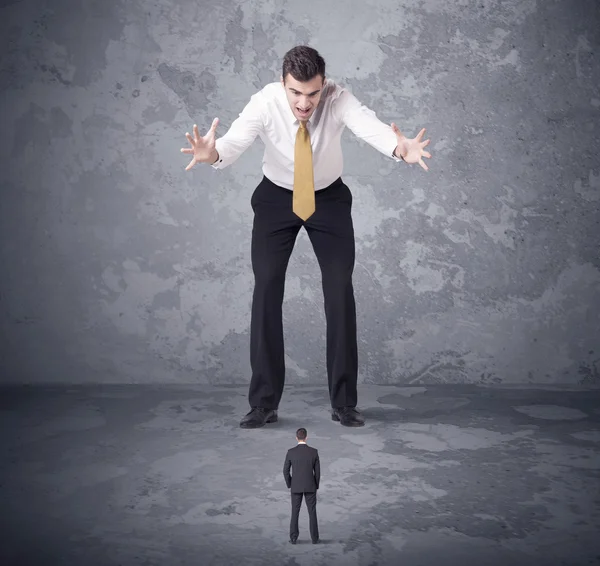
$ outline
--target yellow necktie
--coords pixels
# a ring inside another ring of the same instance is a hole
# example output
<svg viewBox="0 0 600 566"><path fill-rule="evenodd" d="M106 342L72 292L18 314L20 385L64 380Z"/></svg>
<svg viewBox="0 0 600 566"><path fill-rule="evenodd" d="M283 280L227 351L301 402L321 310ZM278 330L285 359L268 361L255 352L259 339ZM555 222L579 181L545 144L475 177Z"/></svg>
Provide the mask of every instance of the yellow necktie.
<svg viewBox="0 0 600 566"><path fill-rule="evenodd" d="M307 220L315 211L315 201L314 180L312 156L312 150L310 140L310 136L305 122L300 122L300 126L297 133L295 145L294 177L293 198L293 212L303 220Z"/></svg>

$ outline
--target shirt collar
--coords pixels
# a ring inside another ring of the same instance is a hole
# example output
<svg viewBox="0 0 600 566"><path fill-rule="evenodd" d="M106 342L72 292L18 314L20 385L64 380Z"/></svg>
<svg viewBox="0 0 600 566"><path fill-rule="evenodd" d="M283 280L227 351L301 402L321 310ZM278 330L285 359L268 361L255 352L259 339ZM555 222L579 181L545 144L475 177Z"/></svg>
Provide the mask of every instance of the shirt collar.
<svg viewBox="0 0 600 566"><path fill-rule="evenodd" d="M302 444L306 445L306 442L304 441L298 441L298 444Z"/></svg>
<svg viewBox="0 0 600 566"><path fill-rule="evenodd" d="M311 125L312 126L314 122L316 112L316 108L315 110L307 121L307 123ZM296 124L300 125L300 121L295 117L290 107L288 102L288 107L291 114L293 118L293 124Z"/></svg>

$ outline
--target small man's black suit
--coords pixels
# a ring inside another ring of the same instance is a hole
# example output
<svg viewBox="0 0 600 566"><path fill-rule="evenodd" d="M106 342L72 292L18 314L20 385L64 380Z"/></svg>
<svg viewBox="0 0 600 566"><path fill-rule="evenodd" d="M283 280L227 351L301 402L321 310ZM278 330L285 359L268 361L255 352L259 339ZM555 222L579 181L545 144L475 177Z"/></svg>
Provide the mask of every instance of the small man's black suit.
<svg viewBox="0 0 600 566"><path fill-rule="evenodd" d="M287 487L291 489L292 512L290 526L290 541L295 542L299 535L298 521L303 495L305 496L309 519L309 525L311 538L313 542L319 541L316 507L316 492L319 488L320 476L320 464L318 450L300 442L296 447L288 450L284 465L283 472ZM292 474L289 473L292 468Z"/></svg>

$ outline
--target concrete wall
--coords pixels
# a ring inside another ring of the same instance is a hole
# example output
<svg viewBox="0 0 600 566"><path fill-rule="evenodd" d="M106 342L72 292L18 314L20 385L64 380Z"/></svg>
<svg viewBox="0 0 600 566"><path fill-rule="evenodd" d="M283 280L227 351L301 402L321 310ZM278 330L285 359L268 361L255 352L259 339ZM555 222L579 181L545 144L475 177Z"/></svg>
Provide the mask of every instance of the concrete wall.
<svg viewBox="0 0 600 566"><path fill-rule="evenodd" d="M218 115L221 136L254 92L279 77L282 56L291 46L308 42L326 58L329 76L344 84L385 122L395 121L412 137L424 126L432 140L430 172L391 161L346 131L344 179L353 192L357 251L355 282L359 323L360 381L375 383L483 382L489 383L600 382L600 63L600 12L596 0L422 1L205 1L25 0L2 3L0 10L1 61L0 356L2 382L131 382L246 383L249 379L249 314L253 281L250 262L251 194L261 177L262 144L259 139L230 169L218 172L205 165L184 173L188 159L178 152L194 122L204 131ZM289 383L325 383L325 327L319 269L306 234L302 231L289 268L284 309Z"/></svg>

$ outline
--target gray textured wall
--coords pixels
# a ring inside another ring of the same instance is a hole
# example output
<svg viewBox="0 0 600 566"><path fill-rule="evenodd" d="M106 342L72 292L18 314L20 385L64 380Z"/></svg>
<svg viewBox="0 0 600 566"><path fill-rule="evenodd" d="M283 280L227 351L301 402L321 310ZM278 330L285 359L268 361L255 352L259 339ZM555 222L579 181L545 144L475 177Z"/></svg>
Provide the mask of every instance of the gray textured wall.
<svg viewBox="0 0 600 566"><path fill-rule="evenodd" d="M184 134L196 122L204 131L218 115L221 136L254 92L279 77L282 55L295 44L310 43L326 58L329 76L344 84L385 122L395 121L411 136L424 126L432 140L430 172L391 161L345 131L345 180L353 192L357 250L355 282L359 323L360 381L376 383L491 382L600 382L600 159L598 155L600 127L600 11L596 0L367 1L189 1L25 0L1 3L0 26L3 53L1 67L0 325L2 380L42 383L55 381L243 383L249 381L249 314L253 281L250 262L251 194L261 177L262 144L259 139L231 168L218 172L202 165L185 174ZM289 383L325 383L325 327L318 265L303 231L289 266L284 313Z"/></svg>

